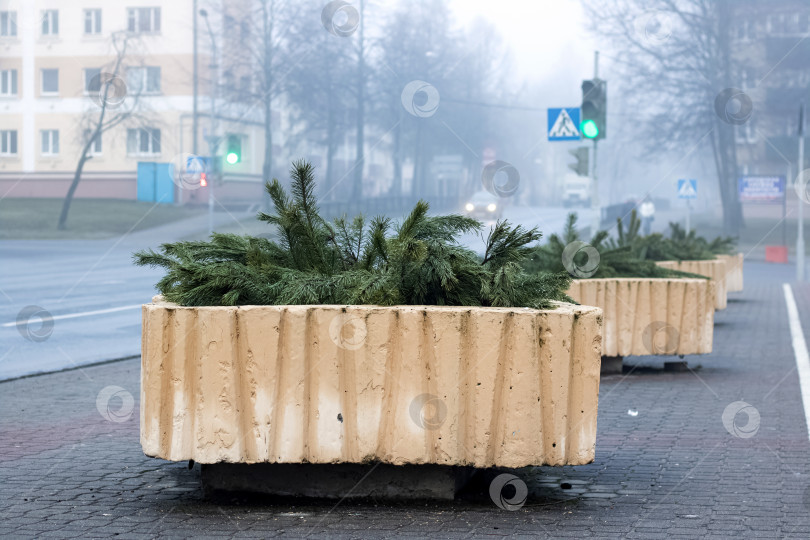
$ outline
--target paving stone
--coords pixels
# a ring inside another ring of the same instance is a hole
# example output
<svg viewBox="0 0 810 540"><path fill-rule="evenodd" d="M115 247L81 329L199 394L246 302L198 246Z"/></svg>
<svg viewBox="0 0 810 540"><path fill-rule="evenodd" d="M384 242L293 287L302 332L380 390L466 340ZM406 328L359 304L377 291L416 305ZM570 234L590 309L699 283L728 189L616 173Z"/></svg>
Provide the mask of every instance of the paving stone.
<svg viewBox="0 0 810 540"><path fill-rule="evenodd" d="M95 397L104 386L117 385L129 390L139 404L139 360L134 360L0 383L0 531L2 538L233 538L327 538L336 539L414 537L637 538L806 538L810 536L810 506L804 493L810 486L810 451L781 285L771 279L772 266L746 262L745 290L723 311L717 312L713 355L685 358L693 372L663 372L664 358L628 357L625 362L636 368L629 374L602 377L595 463L578 467L539 467L515 471L527 484L530 495L524 507L514 512L498 509L485 493L448 503L391 503L370 500L335 503L301 500L251 499L227 502L206 500L199 486L199 468L145 457L140 451L137 413L124 423L109 422L96 411ZM751 404L760 414L760 427L752 438L739 438L729 433L722 422L725 408L737 400ZM810 285L792 285L806 336L810 340ZM635 418L626 414L629 408L640 412ZM559 488L564 481L573 486L569 491Z"/></svg>

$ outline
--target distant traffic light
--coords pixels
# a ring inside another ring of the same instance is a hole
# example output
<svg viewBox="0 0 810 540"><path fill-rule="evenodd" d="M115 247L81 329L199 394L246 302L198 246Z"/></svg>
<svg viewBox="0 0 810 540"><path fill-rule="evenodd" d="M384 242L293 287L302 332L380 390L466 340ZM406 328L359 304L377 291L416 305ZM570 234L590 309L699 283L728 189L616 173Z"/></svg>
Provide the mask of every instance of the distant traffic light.
<svg viewBox="0 0 810 540"><path fill-rule="evenodd" d="M577 161L568 165L570 169L576 172L580 176L588 176L589 170L589 152L587 147L580 147L573 150L569 150L569 153L575 157Z"/></svg>
<svg viewBox="0 0 810 540"><path fill-rule="evenodd" d="M606 98L606 81L599 79L593 79L589 80L584 80L581 87L582 91L581 117L580 130L585 138L598 140L606 137L606 107L607 103Z"/></svg>
<svg viewBox="0 0 810 540"><path fill-rule="evenodd" d="M228 164L232 165L241 162L242 149L241 146L241 137L238 135L228 135L227 142L227 150L225 160Z"/></svg>

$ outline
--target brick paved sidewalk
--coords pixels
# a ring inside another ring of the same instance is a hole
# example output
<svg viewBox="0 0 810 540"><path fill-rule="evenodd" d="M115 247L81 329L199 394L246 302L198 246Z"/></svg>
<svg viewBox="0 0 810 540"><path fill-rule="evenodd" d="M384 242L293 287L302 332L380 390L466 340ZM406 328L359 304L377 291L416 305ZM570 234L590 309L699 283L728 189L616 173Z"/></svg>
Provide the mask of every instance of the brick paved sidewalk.
<svg viewBox="0 0 810 540"><path fill-rule="evenodd" d="M557 468L544 467L515 471L530 487L528 503L516 512L499 509L487 497L450 503L385 504L372 502L319 503L294 501L207 501L199 487L199 468L143 457L138 439L139 362L134 360L8 382L0 384L0 537L92 537L143 538L166 537L302 537L331 538L420 537L466 538L482 536L644 538L807 538L810 534L810 452L791 343L778 267L746 263L746 291L733 294L727 310L716 313L715 354L688 358L694 372L664 373L661 359L643 361L630 375L604 377L601 383L596 461L589 466ZM730 433L721 421L727 406L736 401L748 402L760 415L757 433L747 438L745 414L737 415L738 437ZM113 414L134 395L132 415L104 417L97 409L98 393L110 386L120 387L112 401ZM810 287L792 285L808 338L810 323Z"/></svg>

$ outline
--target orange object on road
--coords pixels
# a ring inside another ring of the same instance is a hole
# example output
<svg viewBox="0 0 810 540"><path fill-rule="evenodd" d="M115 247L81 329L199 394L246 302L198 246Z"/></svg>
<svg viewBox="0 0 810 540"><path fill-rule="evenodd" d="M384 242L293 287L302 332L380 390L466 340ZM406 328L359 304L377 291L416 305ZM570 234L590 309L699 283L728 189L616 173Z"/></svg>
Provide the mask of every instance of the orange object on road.
<svg viewBox="0 0 810 540"><path fill-rule="evenodd" d="M766 262L781 263L788 263L788 250L787 246L777 245L775 246L765 246L765 258Z"/></svg>

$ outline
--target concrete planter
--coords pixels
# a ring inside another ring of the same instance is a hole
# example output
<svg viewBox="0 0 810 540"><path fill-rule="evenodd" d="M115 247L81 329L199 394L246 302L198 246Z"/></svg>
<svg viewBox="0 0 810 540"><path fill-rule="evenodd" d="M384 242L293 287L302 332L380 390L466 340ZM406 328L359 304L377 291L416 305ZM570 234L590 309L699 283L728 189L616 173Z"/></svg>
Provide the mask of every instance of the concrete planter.
<svg viewBox="0 0 810 540"><path fill-rule="evenodd" d="M662 267L696 274L705 276L711 279L716 284L715 291L715 302L714 306L716 310L721 310L726 308L727 304L727 292L726 265L725 261L717 259L711 260L679 261L660 261L655 264Z"/></svg>
<svg viewBox="0 0 810 540"><path fill-rule="evenodd" d="M743 290L743 266L744 256L741 252L734 255L718 255L717 258L726 264L726 280L727 292L738 292Z"/></svg>
<svg viewBox="0 0 810 540"><path fill-rule="evenodd" d="M602 312L599 308L561 304L553 310L419 306L292 306L182 307L156 299L143 307L141 443L146 455L177 461L192 459L199 463L365 463L461 465L477 467L586 464L594 460L601 343Z"/></svg>
<svg viewBox="0 0 810 540"><path fill-rule="evenodd" d="M701 279L606 278L574 280L568 294L575 300L583 304L600 307L603 311L604 321L602 354L607 357L619 357L631 355L679 355L704 354L712 352L713 334L715 285L713 281Z"/></svg>

